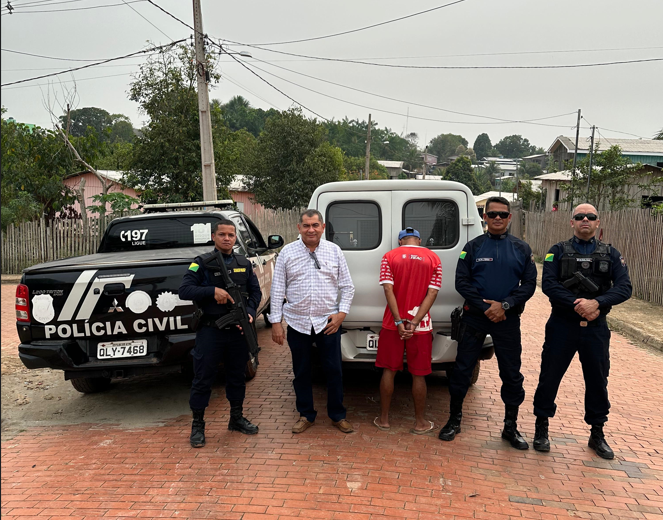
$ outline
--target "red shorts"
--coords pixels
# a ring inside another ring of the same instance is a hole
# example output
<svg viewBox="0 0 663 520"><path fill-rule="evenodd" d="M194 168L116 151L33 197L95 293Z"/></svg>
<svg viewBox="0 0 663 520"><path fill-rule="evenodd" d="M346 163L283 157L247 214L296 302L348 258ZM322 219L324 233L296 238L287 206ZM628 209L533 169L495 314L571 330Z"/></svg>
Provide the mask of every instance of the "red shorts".
<svg viewBox="0 0 663 520"><path fill-rule="evenodd" d="M386 368L393 371L403 370L403 356L405 351L407 358L408 371L413 375L422 376L429 375L432 371L432 333L416 334L406 341L401 339L397 330L391 330L382 328L380 332L379 337L377 357L375 362L376 367Z"/></svg>

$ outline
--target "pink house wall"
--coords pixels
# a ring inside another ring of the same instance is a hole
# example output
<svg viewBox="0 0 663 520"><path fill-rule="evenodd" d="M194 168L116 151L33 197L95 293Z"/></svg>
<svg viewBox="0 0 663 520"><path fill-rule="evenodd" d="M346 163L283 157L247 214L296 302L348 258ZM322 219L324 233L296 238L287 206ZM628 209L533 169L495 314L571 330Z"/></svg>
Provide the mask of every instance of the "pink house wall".
<svg viewBox="0 0 663 520"><path fill-rule="evenodd" d="M85 179L85 192L86 206L96 205L92 197L96 195L101 195L103 191L102 185L99 179L93 174L88 172L83 174L65 179L64 184L74 190L78 189L82 179ZM107 192L121 192L132 197L138 198L138 195L133 188L126 187L114 181L107 179L110 184ZM76 211L80 212L80 206L77 200L73 205ZM111 212L110 204L106 203L106 208L107 212ZM95 214L88 210L88 216L94 216ZM139 207L136 205L133 207Z"/></svg>
<svg viewBox="0 0 663 520"><path fill-rule="evenodd" d="M243 203L243 207L242 211L247 214L250 215L264 211L264 207L252 200L255 194L249 192L241 191L229 191L232 198L236 203Z"/></svg>

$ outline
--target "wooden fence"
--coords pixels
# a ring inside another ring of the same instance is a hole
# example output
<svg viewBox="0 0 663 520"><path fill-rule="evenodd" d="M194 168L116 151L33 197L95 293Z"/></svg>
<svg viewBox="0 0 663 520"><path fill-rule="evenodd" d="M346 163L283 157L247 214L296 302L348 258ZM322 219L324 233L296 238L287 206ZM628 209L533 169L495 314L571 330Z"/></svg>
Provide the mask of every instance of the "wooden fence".
<svg viewBox="0 0 663 520"><path fill-rule="evenodd" d="M88 218L88 231L84 232L82 220L43 220L23 223L17 226L11 225L1 233L2 255L2 274L20 274L24 268L44 262L95 253L99 247L100 239L103 234L98 218ZM298 237L297 224L300 212L295 210L291 211L277 211L266 210L249 216L256 225L265 239L270 234L281 234L287 244Z"/></svg>
<svg viewBox="0 0 663 520"><path fill-rule="evenodd" d="M651 211L646 209L621 211L601 212L600 216L601 222L599 232L603 231L602 241L612 244L620 251L627 263L633 286L633 293L636 297L663 306L663 216L652 216ZM573 235L570 225L570 213L560 212L526 213L525 240L529 243L535 255L542 258L555 243L568 239Z"/></svg>

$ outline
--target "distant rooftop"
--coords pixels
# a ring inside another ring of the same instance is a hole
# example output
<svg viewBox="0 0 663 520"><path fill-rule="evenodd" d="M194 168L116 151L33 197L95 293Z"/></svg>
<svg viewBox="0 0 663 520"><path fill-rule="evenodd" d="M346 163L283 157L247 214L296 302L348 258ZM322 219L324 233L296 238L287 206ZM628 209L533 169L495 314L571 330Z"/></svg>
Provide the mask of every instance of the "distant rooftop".
<svg viewBox="0 0 663 520"><path fill-rule="evenodd" d="M612 146L620 146L623 154L627 155L631 154L646 155L658 155L663 156L663 140L641 139L623 139L599 137L595 137L595 143L597 143L600 150L605 150ZM548 149L549 153L560 146L564 146L568 152L573 153L575 149L575 138L564 136L558 136ZM579 138L578 149L578 153L589 153L590 141L588 137Z"/></svg>

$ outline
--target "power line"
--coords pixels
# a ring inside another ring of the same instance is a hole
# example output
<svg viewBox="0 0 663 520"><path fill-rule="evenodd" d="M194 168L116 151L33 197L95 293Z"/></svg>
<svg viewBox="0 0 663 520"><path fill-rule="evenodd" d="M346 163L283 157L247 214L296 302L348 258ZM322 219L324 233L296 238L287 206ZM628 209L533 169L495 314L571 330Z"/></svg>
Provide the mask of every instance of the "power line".
<svg viewBox="0 0 663 520"><path fill-rule="evenodd" d="M315 93L344 103L349 104L370 110L400 116L405 116L405 114L400 113L368 106L350 101L326 94L291 81L281 77L252 64L251 66L263 72L286 82ZM410 118L420 120L451 124L480 124L484 125L491 124L517 123L519 121L508 121L488 123L473 121L475 122L459 121L441 120L432 118L428 118L409 115ZM529 123L532 124L537 124L541 126L546 126L564 128L568 128L572 125L553 125L541 123ZM573 113L565 114L566 115L574 114ZM560 116L552 116L556 118Z"/></svg>
<svg viewBox="0 0 663 520"><path fill-rule="evenodd" d="M126 1L128 0L122 0L122 2L132 9L132 10L156 29L167 38L171 41L174 40L147 18L144 16L132 6L129 4L131 3Z"/></svg>
<svg viewBox="0 0 663 520"><path fill-rule="evenodd" d="M506 123L527 123L549 119L552 119L569 115L575 114L575 112L566 113L553 116L523 120L512 120L482 115L463 112L446 109L391 97L378 94L353 87L315 77L307 74L296 71L261 60L254 58L255 60L289 72L322 82L327 83L354 91L388 100L429 109L438 110L444 112L473 117L484 118Z"/></svg>
<svg viewBox="0 0 663 520"><path fill-rule="evenodd" d="M98 76L79 79L73 80L66 80L60 82L62 83L76 83L91 80L116 77L133 75L133 71L129 73L124 73L108 75ZM4 91L29 88L34 87L47 86L51 85L48 83L36 83L36 84L17 86L6 88L4 88Z"/></svg>
<svg viewBox="0 0 663 520"><path fill-rule="evenodd" d="M339 62L390 68L413 69L438 70L473 70L496 69L565 69L595 67L648 62L663 61L663 58L653 58L582 64L554 65L526 65L505 66L501 65L497 66L456 66L412 65L396 64L378 63L360 60L356 60L305 55L260 47L252 44L247 44L226 39L224 40L233 44L245 46L269 52L309 59L323 61Z"/></svg>
<svg viewBox="0 0 663 520"><path fill-rule="evenodd" d="M115 4L107 4L96 6L84 7L65 9L48 10L30 11L16 10L15 8L13 12L6 12L1 15L2 16L13 14L26 14L45 13L62 12L75 11L95 9L102 8L118 6L125 5L122 3L117 3ZM148 0L132 0L128 3L135 3L147 1Z"/></svg>
<svg viewBox="0 0 663 520"><path fill-rule="evenodd" d="M404 16L373 24L355 29L340 32L321 36L295 40L277 42L261 43L256 43L253 45L261 45L265 46L291 44L325 39L334 37L358 32L392 23L428 13L466 1L467 0L456 0L456 1L425 10L414 13Z"/></svg>
<svg viewBox="0 0 663 520"><path fill-rule="evenodd" d="M608 131L625 135L629 135L641 139L649 139L641 135L616 130L609 129L605 127L602 127L603 129ZM596 126L598 129L598 126L593 124L589 122L585 116L582 116L582 120L583 119L590 125L589 129L592 126ZM600 136L600 131L599 134Z"/></svg>
<svg viewBox="0 0 663 520"><path fill-rule="evenodd" d="M68 0L56 2L52 0L44 0L37 2L29 2L18 4L12 0L11 4L13 9L17 7L21 8L36 7L43 7L46 3L49 7L53 5L72 3L81 1L85 0ZM8 10L8 6L2 6L2 10Z"/></svg>
<svg viewBox="0 0 663 520"><path fill-rule="evenodd" d="M30 53L2 48L1 51L6 52L22 55L47 59L63 61L80 62L92 62L103 61L103 59L82 59L66 58L54 57Z"/></svg>
<svg viewBox="0 0 663 520"><path fill-rule="evenodd" d="M190 25L163 8L151 0L147 0L150 4L157 8L169 16L187 27L196 33L195 29Z"/></svg>
<svg viewBox="0 0 663 520"><path fill-rule="evenodd" d="M227 73L223 73L221 79L230 81L233 84L239 87L257 98L261 100L275 109L281 112L281 109L277 106L263 98L236 80L230 77Z"/></svg>
<svg viewBox="0 0 663 520"><path fill-rule="evenodd" d="M171 47L179 43L186 41L186 39L182 39L177 41L174 41L168 44L138 51L126 55L108 59L94 63L57 72L25 79L3 84L0 87L4 87L36 80L84 69L92 67L113 61L124 59L141 54L150 53L166 48Z"/></svg>

